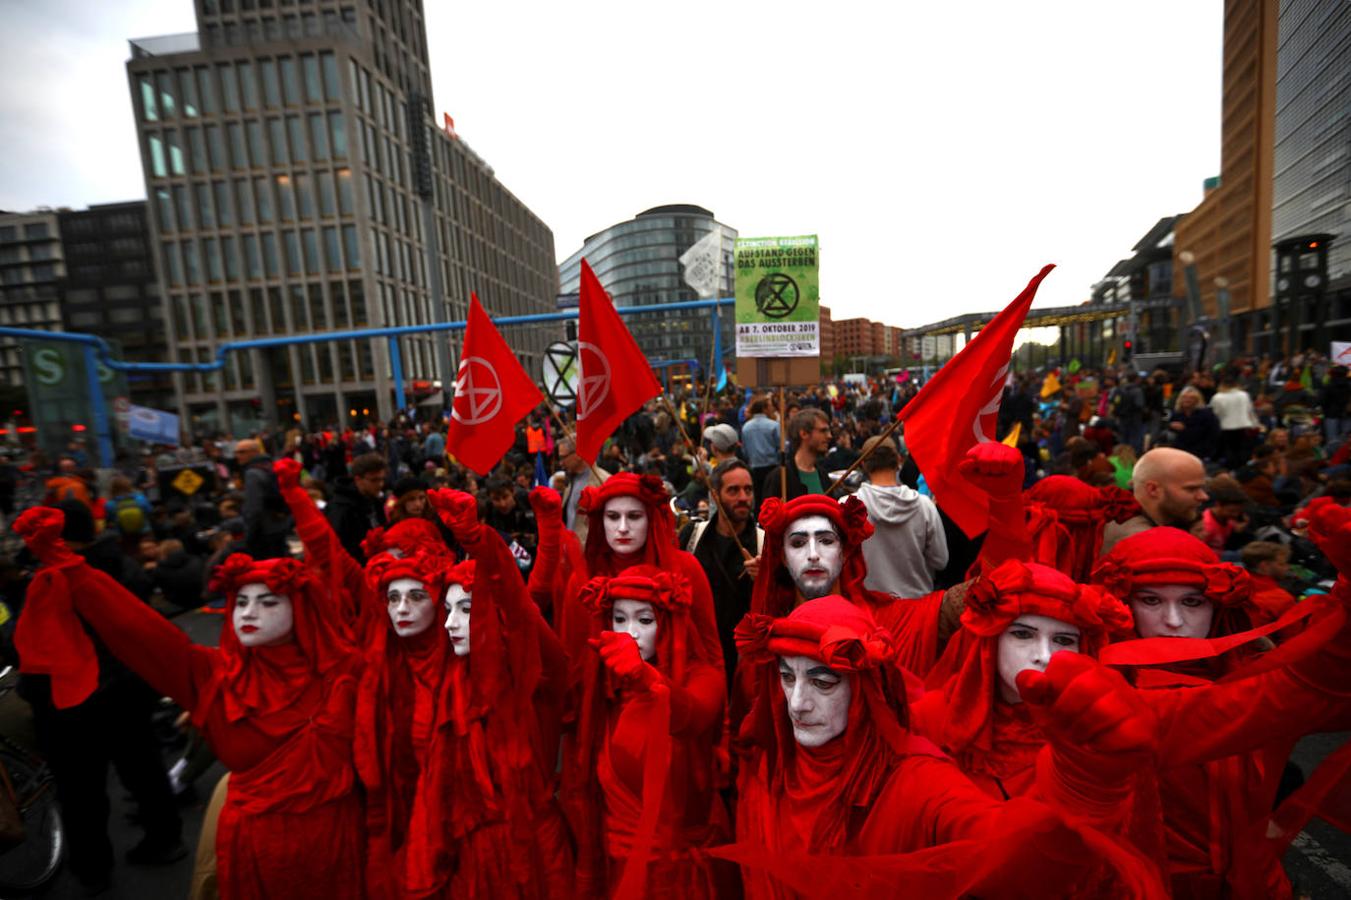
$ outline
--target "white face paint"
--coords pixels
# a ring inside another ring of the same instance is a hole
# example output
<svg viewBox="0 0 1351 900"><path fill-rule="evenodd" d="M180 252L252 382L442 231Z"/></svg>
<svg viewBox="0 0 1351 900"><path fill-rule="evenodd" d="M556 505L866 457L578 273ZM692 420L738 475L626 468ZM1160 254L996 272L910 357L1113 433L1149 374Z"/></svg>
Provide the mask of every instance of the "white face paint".
<svg viewBox="0 0 1351 900"><path fill-rule="evenodd" d="M470 629L471 595L462 584L455 583L448 586L445 596L444 602L448 615L444 626L450 638L453 651L457 657L468 655L470 651Z"/></svg>
<svg viewBox="0 0 1351 900"><path fill-rule="evenodd" d="M1044 672L1053 654L1061 650L1079 652L1081 632L1077 626L1047 616L1024 614L1017 617L999 637L997 646L998 658L999 694L1005 702L1013 704L1022 702L1015 682L1019 673L1028 669Z"/></svg>
<svg viewBox="0 0 1351 900"><path fill-rule="evenodd" d="M794 584L805 599L814 599L828 595L840 575L843 563L843 544L833 524L825 516L813 515L795 520L789 525L784 537L784 560Z"/></svg>
<svg viewBox="0 0 1351 900"><path fill-rule="evenodd" d="M250 648L272 646L285 643L292 638L294 623L294 612L290 597L275 594L265 583L248 583L238 588L233 613L233 626L240 645Z"/></svg>
<svg viewBox="0 0 1351 900"><path fill-rule="evenodd" d="M1205 638L1209 636L1214 614L1214 605L1198 588L1186 585L1150 585L1136 590L1128 600L1135 620L1136 630L1140 637Z"/></svg>
<svg viewBox="0 0 1351 900"><path fill-rule="evenodd" d="M435 613L434 603L423 582L410 578L398 578L390 582L386 590L387 610L395 632L401 637L410 637L423 633L432 624Z"/></svg>
<svg viewBox="0 0 1351 900"><path fill-rule="evenodd" d="M629 634L633 637L638 646L643 661L651 661L655 658L658 621L653 607L647 602L631 599L615 599L612 610L612 629L616 632Z"/></svg>
<svg viewBox="0 0 1351 900"><path fill-rule="evenodd" d="M789 716L796 742L805 747L820 747L844 733L848 719L852 688L848 679L819 661L803 656L779 657L778 663L781 686L785 696Z"/></svg>
<svg viewBox="0 0 1351 900"><path fill-rule="evenodd" d="M607 543L614 552L621 555L633 554L642 550L646 541L649 523L645 505L635 497L624 496L611 499L605 504L603 518L604 532Z"/></svg>

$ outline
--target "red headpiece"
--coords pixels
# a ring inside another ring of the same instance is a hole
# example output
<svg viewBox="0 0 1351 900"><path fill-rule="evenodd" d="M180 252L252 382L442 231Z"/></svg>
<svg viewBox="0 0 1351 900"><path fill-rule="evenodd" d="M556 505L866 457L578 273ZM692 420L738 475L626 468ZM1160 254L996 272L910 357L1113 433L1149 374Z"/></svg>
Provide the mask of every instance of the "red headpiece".
<svg viewBox="0 0 1351 900"><path fill-rule="evenodd" d="M1058 568L1077 581L1087 581L1094 561L1099 557L1106 521L1122 522L1140 513L1140 506L1131 494L1114 486L1095 488L1075 477L1054 475L1043 479L1024 494L1028 507L1029 531L1034 543L1036 561Z"/></svg>
<svg viewBox="0 0 1351 900"><path fill-rule="evenodd" d="M844 544L843 564L839 580L839 594L851 599L863 598L864 594L863 582L866 575L866 565L861 550L862 543L873 534L874 528L867 516L866 506L855 496L850 496L842 504L824 495L807 494L786 502L774 497L766 499L760 508L759 521L765 532L761 566L752 594L751 611L763 615L774 616L785 615L792 609L795 591L790 575L783 564L784 538L788 528L794 521L811 516L823 516L833 524Z"/></svg>
<svg viewBox="0 0 1351 900"><path fill-rule="evenodd" d="M629 569L620 575L608 578L603 576L590 579L581 589L578 600L594 613L601 614L612 607L616 599L630 599L650 603L654 608L668 612L689 609L692 599L689 585L683 577L646 566L637 566Z"/></svg>
<svg viewBox="0 0 1351 900"><path fill-rule="evenodd" d="M649 524L647 538L642 551L642 562L663 569L671 569L671 553L675 548L675 519L669 505L669 496L661 479L655 476L621 472L609 478L599 486L587 486L578 501L578 510L589 515L589 527L585 547L587 570L594 575L616 574L617 568L614 563L615 555L605 539L603 520L606 502L617 497L634 497L643 503L647 511Z"/></svg>
<svg viewBox="0 0 1351 900"><path fill-rule="evenodd" d="M926 686L942 696L921 700L918 713L929 734L973 771L987 772L1002 761L989 758L996 708L999 636L1021 615L1041 615L1077 626L1080 630L1080 652L1095 657L1112 638L1129 636L1134 624L1130 613L1120 600L1098 587L1076 584L1069 577L1049 566L1009 560L977 579L967 590L962 618L963 629L950 640L940 660L926 677ZM942 716L932 716L926 706L941 699Z"/></svg>
<svg viewBox="0 0 1351 900"><path fill-rule="evenodd" d="M407 518L385 528L376 528L369 531L361 544L364 555L369 559L384 551L397 550L406 556L418 552L433 556L450 556L450 550L434 522L423 518Z"/></svg>
<svg viewBox="0 0 1351 900"><path fill-rule="evenodd" d="M1234 565L1221 562L1217 554L1201 540L1179 529L1168 527L1155 527L1121 540L1093 571L1093 581L1120 597L1128 598L1137 588L1148 585L1186 585L1199 588L1218 607L1238 607L1248 603L1251 593L1251 580L1246 571Z"/></svg>

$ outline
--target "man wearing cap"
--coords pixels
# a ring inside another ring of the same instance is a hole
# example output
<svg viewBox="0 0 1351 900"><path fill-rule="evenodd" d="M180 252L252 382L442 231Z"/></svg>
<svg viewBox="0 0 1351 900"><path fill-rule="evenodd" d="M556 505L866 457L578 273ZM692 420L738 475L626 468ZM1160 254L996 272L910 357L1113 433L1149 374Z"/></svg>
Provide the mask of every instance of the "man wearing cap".
<svg viewBox="0 0 1351 900"><path fill-rule="evenodd" d="M707 427L704 431L704 440L708 443L710 450L709 466L716 467L725 460L737 458L736 449L740 443L736 430L730 425L721 423Z"/></svg>

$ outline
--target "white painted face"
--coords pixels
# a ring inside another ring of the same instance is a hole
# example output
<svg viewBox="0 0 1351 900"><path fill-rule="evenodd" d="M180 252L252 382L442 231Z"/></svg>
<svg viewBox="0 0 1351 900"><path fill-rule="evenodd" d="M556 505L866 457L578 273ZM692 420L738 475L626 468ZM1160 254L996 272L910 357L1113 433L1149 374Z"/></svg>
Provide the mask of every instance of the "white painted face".
<svg viewBox="0 0 1351 900"><path fill-rule="evenodd" d="M998 658L999 694L1006 703L1014 704L1022 702L1015 682L1019 673L1028 669L1044 672L1053 654L1061 650L1079 652L1081 633L1077 626L1044 615L1024 614L1017 617L998 638Z"/></svg>
<svg viewBox="0 0 1351 900"><path fill-rule="evenodd" d="M1130 595L1129 604L1135 619L1136 630L1140 637L1205 638L1209 636L1214 614L1214 604L1196 587L1185 585L1152 585L1139 588Z"/></svg>
<svg viewBox="0 0 1351 900"><path fill-rule="evenodd" d="M398 578L390 582L386 590L387 608L392 625L397 635L406 638L420 634L433 624L435 613L433 600L422 581L410 578Z"/></svg>
<svg viewBox="0 0 1351 900"><path fill-rule="evenodd" d="M448 613L444 626L450 638L453 651L456 656L464 656L470 654L470 629L471 595L462 584L455 583L448 586L443 603Z"/></svg>
<svg viewBox="0 0 1351 900"><path fill-rule="evenodd" d="M625 496L612 498L605 504L603 518L605 537L608 545L616 554L625 555L640 552L645 545L649 524L646 508L642 502L634 497Z"/></svg>
<svg viewBox="0 0 1351 900"><path fill-rule="evenodd" d="M616 632L630 634L637 644L643 661L652 661L656 655L656 645L658 622L655 610L648 602L625 598L615 600L612 609L612 629Z"/></svg>
<svg viewBox="0 0 1351 900"><path fill-rule="evenodd" d="M789 526L784 537L784 560L793 581L804 598L809 600L827 596L840 575L843 563L843 543L833 524L826 516L812 515L795 520Z"/></svg>
<svg viewBox="0 0 1351 900"><path fill-rule="evenodd" d="M802 656L779 657L778 662L781 686L785 696L789 717L797 743L805 747L820 747L844 733L847 724L852 690L850 680L817 660Z"/></svg>
<svg viewBox="0 0 1351 900"><path fill-rule="evenodd" d="M233 615L233 627L241 645L249 648L273 646L291 641L294 625L294 612L291 600L287 596L274 594L266 584L259 582L242 585L237 591Z"/></svg>

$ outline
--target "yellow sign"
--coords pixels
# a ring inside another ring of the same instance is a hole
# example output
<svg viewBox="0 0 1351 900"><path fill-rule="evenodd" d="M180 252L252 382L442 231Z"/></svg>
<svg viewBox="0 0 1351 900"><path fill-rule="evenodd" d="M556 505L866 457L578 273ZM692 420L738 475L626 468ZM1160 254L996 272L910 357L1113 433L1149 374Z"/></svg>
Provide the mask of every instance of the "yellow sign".
<svg viewBox="0 0 1351 900"><path fill-rule="evenodd" d="M196 493L204 483L204 479L193 470L184 468L171 482L172 486L183 494L190 496Z"/></svg>

